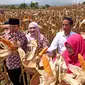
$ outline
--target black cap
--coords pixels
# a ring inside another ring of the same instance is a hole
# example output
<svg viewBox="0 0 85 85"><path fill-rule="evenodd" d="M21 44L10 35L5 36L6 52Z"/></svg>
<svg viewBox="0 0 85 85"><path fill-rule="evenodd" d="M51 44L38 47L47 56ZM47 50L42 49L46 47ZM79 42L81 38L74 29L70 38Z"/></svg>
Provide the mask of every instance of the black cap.
<svg viewBox="0 0 85 85"><path fill-rule="evenodd" d="M19 19L13 18L9 18L9 24L12 25L19 25L20 22Z"/></svg>

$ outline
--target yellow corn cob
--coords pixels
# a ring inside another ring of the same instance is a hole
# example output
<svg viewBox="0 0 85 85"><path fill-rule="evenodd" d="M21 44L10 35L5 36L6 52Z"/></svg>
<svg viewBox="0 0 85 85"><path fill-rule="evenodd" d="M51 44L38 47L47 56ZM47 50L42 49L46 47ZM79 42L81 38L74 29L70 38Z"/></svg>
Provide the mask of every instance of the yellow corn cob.
<svg viewBox="0 0 85 85"><path fill-rule="evenodd" d="M10 50L15 50L16 49L14 43L11 42L7 39L0 37L0 41L2 42L10 48Z"/></svg>
<svg viewBox="0 0 85 85"><path fill-rule="evenodd" d="M44 54L42 57L42 60L45 73L46 72L50 75L48 76L53 76L53 73L50 65L48 60Z"/></svg>
<svg viewBox="0 0 85 85"><path fill-rule="evenodd" d="M82 69L85 71L85 61L80 53L79 55L78 53L78 58Z"/></svg>
<svg viewBox="0 0 85 85"><path fill-rule="evenodd" d="M48 48L47 47L43 48L43 50L37 55L40 57L42 57L45 52L46 52Z"/></svg>

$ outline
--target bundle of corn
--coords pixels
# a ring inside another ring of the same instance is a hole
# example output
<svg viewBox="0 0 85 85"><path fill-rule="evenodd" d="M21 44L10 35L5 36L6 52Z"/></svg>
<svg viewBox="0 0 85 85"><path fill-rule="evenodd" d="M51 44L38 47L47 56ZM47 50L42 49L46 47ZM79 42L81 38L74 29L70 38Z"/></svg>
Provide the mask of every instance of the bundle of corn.
<svg viewBox="0 0 85 85"><path fill-rule="evenodd" d="M66 73L67 68L65 63L61 55L58 56L57 59L55 60L55 62L52 61L52 59L48 57L48 55L47 54L45 54L41 58L44 69L42 71L41 70L37 69L39 73L42 75L40 76L40 85L64 85L62 83L63 80L62 80L63 75ZM67 84L64 84L67 85ZM67 83L65 82L65 83ZM64 83L64 82L63 82Z"/></svg>
<svg viewBox="0 0 85 85"><path fill-rule="evenodd" d="M4 47L10 50L16 50L18 47L13 43L7 39L5 39L6 38L0 37L0 44L2 44L2 47L4 43ZM2 48L3 48L3 47Z"/></svg>
<svg viewBox="0 0 85 85"><path fill-rule="evenodd" d="M4 61L7 57L13 53L13 51L15 51L17 49L15 45L8 40L4 38L0 37L0 65L3 65L1 66L0 67L1 69L3 67L4 70L2 71L0 71L0 82L2 82L2 80L6 82L7 85L9 83L8 78L8 77L5 66L4 65Z"/></svg>
<svg viewBox="0 0 85 85"><path fill-rule="evenodd" d="M53 64L51 60L48 60L47 56L48 57L45 53L41 58L42 62L44 68L42 72L41 71L37 71L42 75L40 77L40 85L55 85L55 80L53 68L54 70L54 68ZM52 65L52 66L51 67L51 65ZM40 72L41 72L42 73L40 73Z"/></svg>
<svg viewBox="0 0 85 85"><path fill-rule="evenodd" d="M12 43L7 39L0 37L0 63L2 63L7 57L13 53L16 53L16 51L18 47L16 47L16 45Z"/></svg>
<svg viewBox="0 0 85 85"><path fill-rule="evenodd" d="M32 40L28 45L29 48L30 46L30 51L29 49L28 53L25 53L22 48L19 47L18 49L18 53L19 53L22 64L25 68L26 71L32 73L32 72L35 73L36 71L36 64L35 57L37 46L37 44L35 40Z"/></svg>
<svg viewBox="0 0 85 85"><path fill-rule="evenodd" d="M0 57L4 58L4 57L9 55L13 52L11 51L15 49L14 43L13 45L9 40L8 40L1 37L0 38Z"/></svg>
<svg viewBox="0 0 85 85"><path fill-rule="evenodd" d="M63 58L60 54L59 54L56 59L54 63L55 63L55 67L56 75L56 84L61 84L62 82L62 76L66 73L67 69L67 67Z"/></svg>
<svg viewBox="0 0 85 85"><path fill-rule="evenodd" d="M85 71L80 68L80 67L69 64L69 66L68 66L72 73L73 74L68 74L66 73L63 77L62 79L66 82L71 85L84 85L85 83L85 78L84 74L85 76Z"/></svg>

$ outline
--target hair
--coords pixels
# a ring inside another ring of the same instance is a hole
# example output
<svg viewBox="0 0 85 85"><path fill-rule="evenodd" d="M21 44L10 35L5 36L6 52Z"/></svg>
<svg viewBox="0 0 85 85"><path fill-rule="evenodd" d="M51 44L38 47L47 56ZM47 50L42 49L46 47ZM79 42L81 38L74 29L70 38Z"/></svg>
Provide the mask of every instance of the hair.
<svg viewBox="0 0 85 85"><path fill-rule="evenodd" d="M63 20L68 20L70 23L70 25L73 25L73 21L72 18L68 17L64 17Z"/></svg>

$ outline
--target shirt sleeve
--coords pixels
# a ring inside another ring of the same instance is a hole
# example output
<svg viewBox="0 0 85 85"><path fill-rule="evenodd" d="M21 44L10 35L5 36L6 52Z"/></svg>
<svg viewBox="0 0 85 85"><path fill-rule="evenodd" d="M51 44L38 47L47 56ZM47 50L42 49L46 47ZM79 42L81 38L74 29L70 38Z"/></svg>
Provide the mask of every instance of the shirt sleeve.
<svg viewBox="0 0 85 85"><path fill-rule="evenodd" d="M50 46L47 51L50 52L55 51L53 50L57 49L58 45L58 35L57 33L53 40Z"/></svg>

